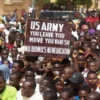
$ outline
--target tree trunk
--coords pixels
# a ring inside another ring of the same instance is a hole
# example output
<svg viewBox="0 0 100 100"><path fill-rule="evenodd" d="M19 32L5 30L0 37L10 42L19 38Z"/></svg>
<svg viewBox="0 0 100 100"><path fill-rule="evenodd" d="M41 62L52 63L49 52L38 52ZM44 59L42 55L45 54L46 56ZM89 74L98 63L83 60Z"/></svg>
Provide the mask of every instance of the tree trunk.
<svg viewBox="0 0 100 100"><path fill-rule="evenodd" d="M66 6L68 10L72 10L71 0L66 0L67 5Z"/></svg>

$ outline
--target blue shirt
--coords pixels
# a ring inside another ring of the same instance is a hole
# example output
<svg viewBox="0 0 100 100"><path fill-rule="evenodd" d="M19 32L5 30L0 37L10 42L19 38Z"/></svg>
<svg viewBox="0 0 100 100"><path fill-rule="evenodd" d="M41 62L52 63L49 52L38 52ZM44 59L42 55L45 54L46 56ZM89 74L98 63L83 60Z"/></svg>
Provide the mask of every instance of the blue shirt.
<svg viewBox="0 0 100 100"><path fill-rule="evenodd" d="M79 96L77 96L76 95L75 100L79 100Z"/></svg>
<svg viewBox="0 0 100 100"><path fill-rule="evenodd" d="M10 74L10 70L9 69L6 65L2 64L1 66L0 64L0 70L3 72L5 80L7 81L7 79L9 79Z"/></svg>

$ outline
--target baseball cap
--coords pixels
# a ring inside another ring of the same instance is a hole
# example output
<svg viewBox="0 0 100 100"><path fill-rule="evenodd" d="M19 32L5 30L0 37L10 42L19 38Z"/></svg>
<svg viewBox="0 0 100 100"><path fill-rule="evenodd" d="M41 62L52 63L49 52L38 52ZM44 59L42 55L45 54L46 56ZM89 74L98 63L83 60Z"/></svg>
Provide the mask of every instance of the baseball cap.
<svg viewBox="0 0 100 100"><path fill-rule="evenodd" d="M69 81L76 84L81 83L85 82L84 81L83 75L79 72L75 72L72 76L72 77L68 79Z"/></svg>

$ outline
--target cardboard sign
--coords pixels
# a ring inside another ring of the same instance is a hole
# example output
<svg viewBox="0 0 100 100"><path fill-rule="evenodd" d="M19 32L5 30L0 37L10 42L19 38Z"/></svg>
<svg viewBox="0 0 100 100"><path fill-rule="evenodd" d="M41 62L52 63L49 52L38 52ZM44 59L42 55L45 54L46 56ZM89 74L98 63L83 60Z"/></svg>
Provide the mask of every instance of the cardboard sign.
<svg viewBox="0 0 100 100"><path fill-rule="evenodd" d="M70 44L70 39L71 29L69 25L68 24L68 23L56 21L46 20L29 19L27 25L26 42L26 49L27 47L26 54L28 55L39 56L58 57L66 57L70 52L69 46Z"/></svg>

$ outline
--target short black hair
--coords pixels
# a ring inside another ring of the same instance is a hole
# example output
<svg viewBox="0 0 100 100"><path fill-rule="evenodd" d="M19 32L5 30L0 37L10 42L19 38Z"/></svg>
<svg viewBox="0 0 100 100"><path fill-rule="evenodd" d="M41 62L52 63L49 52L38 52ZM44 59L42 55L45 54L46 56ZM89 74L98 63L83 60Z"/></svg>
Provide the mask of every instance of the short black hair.
<svg viewBox="0 0 100 100"><path fill-rule="evenodd" d="M85 85L81 87L80 87L79 91L85 91L89 93L91 92L91 88L89 86Z"/></svg>
<svg viewBox="0 0 100 100"><path fill-rule="evenodd" d="M69 98L72 98L74 95L74 90L72 88L68 87L64 88L61 92L62 94L63 92L67 93Z"/></svg>
<svg viewBox="0 0 100 100"><path fill-rule="evenodd" d="M61 64L66 64L70 65L70 62L68 58L64 58L61 62Z"/></svg>
<svg viewBox="0 0 100 100"><path fill-rule="evenodd" d="M34 69L33 68L29 66L30 67L25 68L25 71L32 71L34 74Z"/></svg>
<svg viewBox="0 0 100 100"><path fill-rule="evenodd" d="M35 72L32 67L27 67L24 72L29 71L33 72L34 75ZM35 78L35 75L34 76Z"/></svg>
<svg viewBox="0 0 100 100"><path fill-rule="evenodd" d="M4 63L6 60L9 64L10 66L10 61L6 59L2 61Z"/></svg>
<svg viewBox="0 0 100 100"><path fill-rule="evenodd" d="M22 73L18 71L16 72L11 73L11 75L16 75L18 80L21 80L22 76Z"/></svg>
<svg viewBox="0 0 100 100"><path fill-rule="evenodd" d="M54 84L54 81L52 77L51 76L47 76L42 80L46 80L50 83L48 84Z"/></svg>
<svg viewBox="0 0 100 100"><path fill-rule="evenodd" d="M94 71L89 71L87 75L87 77L91 74L96 74L96 75L98 74Z"/></svg>
<svg viewBox="0 0 100 100"><path fill-rule="evenodd" d="M14 63L20 64L19 65L20 68L24 68L24 62L21 60L14 60L13 64Z"/></svg>
<svg viewBox="0 0 100 100"><path fill-rule="evenodd" d="M88 67L91 63L95 63L95 60L91 61L89 61L88 63Z"/></svg>
<svg viewBox="0 0 100 100"><path fill-rule="evenodd" d="M92 92L88 95L87 100L92 100L90 99L95 100L100 100L100 93L99 93L95 91Z"/></svg>
<svg viewBox="0 0 100 100"><path fill-rule="evenodd" d="M84 53L78 53L78 56L84 56L85 57Z"/></svg>
<svg viewBox="0 0 100 100"><path fill-rule="evenodd" d="M9 51L7 49L3 48L1 52L4 53L2 52L7 51L7 52L9 55Z"/></svg>
<svg viewBox="0 0 100 100"><path fill-rule="evenodd" d="M36 87L36 81L33 79L26 79L25 82L27 82L31 83L32 88L35 89Z"/></svg>
<svg viewBox="0 0 100 100"><path fill-rule="evenodd" d="M89 57L92 58L93 62L94 61L96 60L92 57L94 56L90 54L88 55L87 55L85 59L88 59Z"/></svg>
<svg viewBox="0 0 100 100"><path fill-rule="evenodd" d="M52 61L52 65L59 64L60 64L62 63L58 60L54 60L56 61Z"/></svg>
<svg viewBox="0 0 100 100"><path fill-rule="evenodd" d="M55 85L51 84L48 84L46 87L50 89L50 90L57 91Z"/></svg>
<svg viewBox="0 0 100 100"><path fill-rule="evenodd" d="M50 100L57 100L57 95L56 91L50 90L48 91L46 91L43 95L44 98L45 96L50 98L48 99Z"/></svg>

